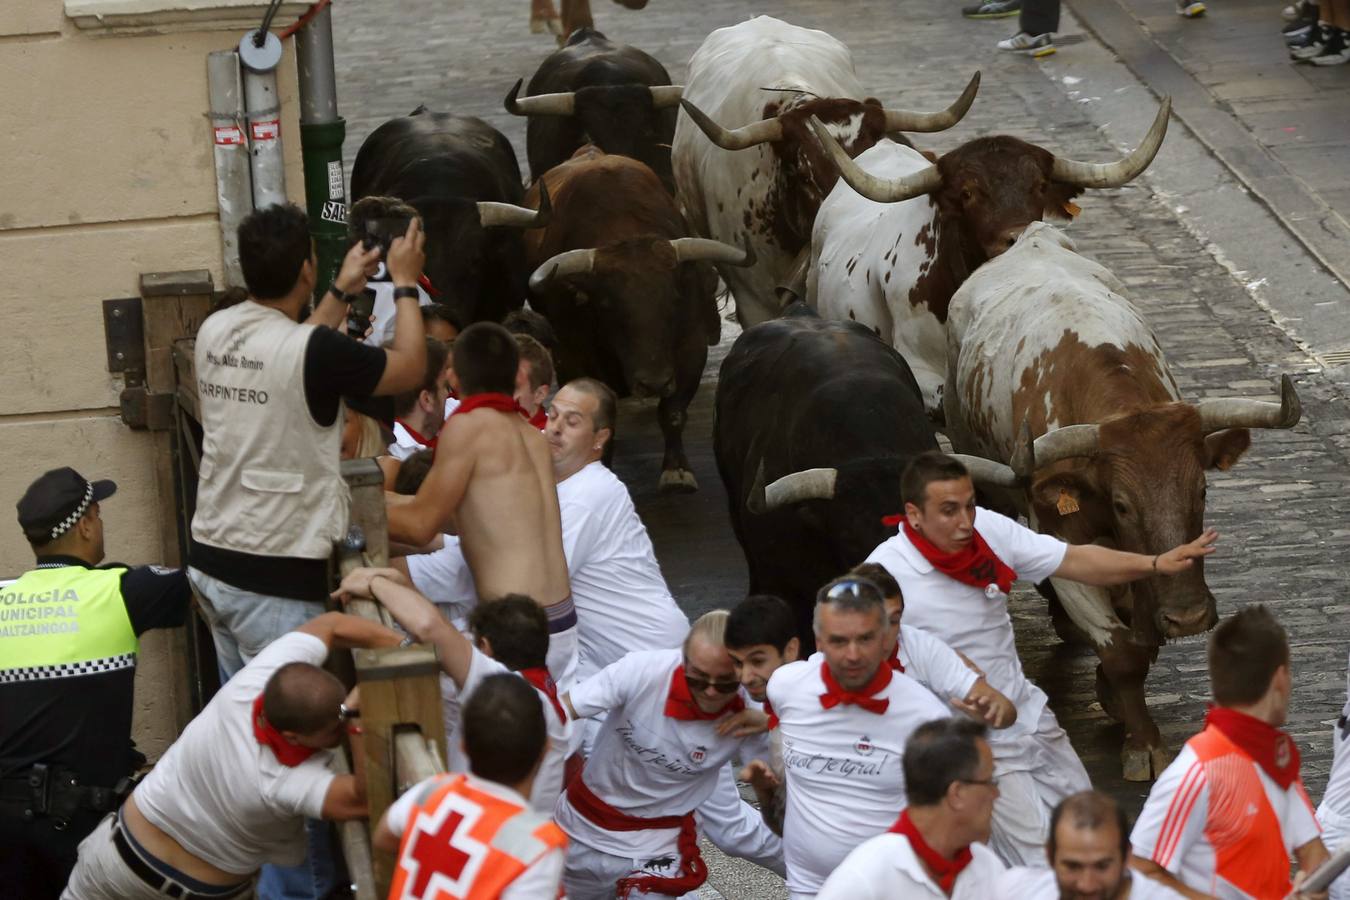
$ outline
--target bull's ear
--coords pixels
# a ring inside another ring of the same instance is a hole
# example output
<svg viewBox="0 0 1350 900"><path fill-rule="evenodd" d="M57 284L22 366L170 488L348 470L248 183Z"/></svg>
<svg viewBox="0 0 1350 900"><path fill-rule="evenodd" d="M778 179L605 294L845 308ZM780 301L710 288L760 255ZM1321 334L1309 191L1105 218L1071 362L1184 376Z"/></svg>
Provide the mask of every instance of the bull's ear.
<svg viewBox="0 0 1350 900"><path fill-rule="evenodd" d="M1215 432L1205 436L1206 468L1224 470L1231 468L1249 448L1251 443L1250 431L1246 427Z"/></svg>
<svg viewBox="0 0 1350 900"><path fill-rule="evenodd" d="M1032 501L1040 506L1056 509L1060 515L1070 515L1080 509L1089 497L1096 495L1095 487L1083 471L1063 471L1039 478L1034 481L1031 490Z"/></svg>
<svg viewBox="0 0 1350 900"><path fill-rule="evenodd" d="M1083 193L1083 188L1061 182L1051 182L1047 188L1044 215L1047 220L1058 220L1065 221L1072 220L1080 211L1077 205L1072 202L1074 198Z"/></svg>

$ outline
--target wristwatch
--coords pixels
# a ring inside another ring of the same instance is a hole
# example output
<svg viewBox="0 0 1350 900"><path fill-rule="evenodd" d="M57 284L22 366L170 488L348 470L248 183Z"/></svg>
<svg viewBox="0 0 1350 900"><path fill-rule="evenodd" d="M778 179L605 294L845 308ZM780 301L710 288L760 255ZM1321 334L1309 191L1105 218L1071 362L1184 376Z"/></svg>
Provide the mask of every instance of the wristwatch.
<svg viewBox="0 0 1350 900"><path fill-rule="evenodd" d="M358 295L344 292L335 283L330 286L329 291L334 297L346 305L350 305L358 299Z"/></svg>

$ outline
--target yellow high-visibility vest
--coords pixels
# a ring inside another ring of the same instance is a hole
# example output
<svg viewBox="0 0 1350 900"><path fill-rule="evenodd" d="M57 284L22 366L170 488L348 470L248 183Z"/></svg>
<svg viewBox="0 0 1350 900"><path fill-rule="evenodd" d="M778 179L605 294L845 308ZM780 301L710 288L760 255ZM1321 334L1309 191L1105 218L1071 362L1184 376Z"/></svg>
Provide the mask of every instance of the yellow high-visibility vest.
<svg viewBox="0 0 1350 900"><path fill-rule="evenodd" d="M139 644L123 600L120 585L125 568L91 569L76 565L34 569L0 590L0 684L61 678L134 668Z"/></svg>

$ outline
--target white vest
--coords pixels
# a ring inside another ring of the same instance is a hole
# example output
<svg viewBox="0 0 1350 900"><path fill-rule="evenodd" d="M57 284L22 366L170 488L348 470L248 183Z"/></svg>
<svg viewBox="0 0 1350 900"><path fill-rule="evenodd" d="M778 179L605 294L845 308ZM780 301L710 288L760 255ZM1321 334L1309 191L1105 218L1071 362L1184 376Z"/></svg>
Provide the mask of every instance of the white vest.
<svg viewBox="0 0 1350 900"><path fill-rule="evenodd" d="M304 363L307 345L315 326L299 324L281 312L249 300L207 317L198 332L195 348L198 397L204 436L196 509L192 524L193 539L206 545L254 555L325 559L347 527L350 493L340 474L341 410L333 426L321 427L311 416L304 392Z"/></svg>

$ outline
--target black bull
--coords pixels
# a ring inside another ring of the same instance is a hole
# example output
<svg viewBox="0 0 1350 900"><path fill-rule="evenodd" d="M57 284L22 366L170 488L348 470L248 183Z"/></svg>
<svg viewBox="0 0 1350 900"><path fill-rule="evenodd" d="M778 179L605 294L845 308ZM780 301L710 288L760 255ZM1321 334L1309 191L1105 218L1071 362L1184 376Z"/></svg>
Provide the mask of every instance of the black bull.
<svg viewBox="0 0 1350 900"><path fill-rule="evenodd" d="M939 448L931 424L926 417L917 384L905 360L867 329L852 322L822 320L803 306L793 305L785 317L751 327L737 340L721 366L715 403L714 448L718 470L728 493L732 526L748 562L750 592L780 595L795 609L803 648L815 647L811 621L816 589L860 562L895 530L882 524L881 517L901 511L899 491L902 468L915 454ZM805 500L762 510L763 486L785 475L818 468L837 469L833 500Z"/></svg>
<svg viewBox="0 0 1350 900"><path fill-rule="evenodd" d="M426 111L421 107L412 114L385 122L367 137L357 154L352 173L352 201L369 196L395 196L419 210L426 235L426 274L439 295L436 299L450 306L464 324L480 320L497 321L524 303L528 275L520 227L505 226L483 227L477 203L484 201L521 206L524 186L514 151L506 137L480 119Z"/></svg>

